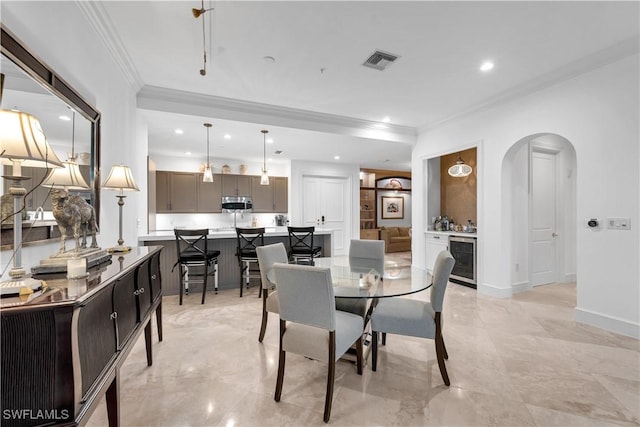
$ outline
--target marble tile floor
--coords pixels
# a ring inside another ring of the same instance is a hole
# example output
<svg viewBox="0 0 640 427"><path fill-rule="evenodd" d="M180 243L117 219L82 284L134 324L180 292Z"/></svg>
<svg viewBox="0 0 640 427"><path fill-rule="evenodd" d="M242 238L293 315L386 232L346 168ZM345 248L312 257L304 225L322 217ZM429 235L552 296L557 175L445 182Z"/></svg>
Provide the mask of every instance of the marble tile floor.
<svg viewBox="0 0 640 427"><path fill-rule="evenodd" d="M444 385L438 369L433 341L392 335L380 351L377 373L366 366L362 376L357 375L354 364L343 360L337 364L331 425L348 426L640 426L640 341L574 322L573 313L576 297L576 284L567 283L541 286L508 299L497 299L476 294L476 290L450 283L445 298L444 331L449 357L447 366L452 386ZM257 343L262 308L255 286L239 299L237 289L208 294L205 305L201 305L199 292L192 292L179 307L177 296L164 297L164 342L158 343L154 325L154 365L147 368L143 337L137 342L121 371L121 421L124 426L321 426L326 382L326 365L292 354L288 355L281 403L273 400L277 370L278 348L278 317L271 314L264 343ZM106 404L102 400L88 422L89 426L107 426ZM406 262L402 255L391 255L387 262ZM428 298L426 292L413 298Z"/></svg>

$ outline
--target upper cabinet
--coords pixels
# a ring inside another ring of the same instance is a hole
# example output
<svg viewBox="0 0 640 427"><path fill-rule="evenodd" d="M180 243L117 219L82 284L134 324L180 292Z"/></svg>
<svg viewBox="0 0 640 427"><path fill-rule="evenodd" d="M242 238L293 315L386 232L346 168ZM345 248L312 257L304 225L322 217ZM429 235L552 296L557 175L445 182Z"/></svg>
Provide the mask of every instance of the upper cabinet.
<svg viewBox="0 0 640 427"><path fill-rule="evenodd" d="M198 212L205 213L218 213L222 212L221 202L222 194L222 175L216 174L215 173L213 182L203 182L203 174L198 174Z"/></svg>
<svg viewBox="0 0 640 427"><path fill-rule="evenodd" d="M160 171L156 171L156 213L221 213L221 200L223 196L250 196L253 200L253 213L286 213L288 209L288 177L270 177L270 185L266 186L259 185L260 177L258 176L223 174L215 174L213 183L203 182L203 174L199 173Z"/></svg>
<svg viewBox="0 0 640 427"><path fill-rule="evenodd" d="M156 211L159 213L193 213L198 212L198 201L197 197L198 191L198 183L197 179L199 174L194 173L157 171L156 176Z"/></svg>
<svg viewBox="0 0 640 427"><path fill-rule="evenodd" d="M250 176L242 175L222 174L222 196L251 196L251 189Z"/></svg>

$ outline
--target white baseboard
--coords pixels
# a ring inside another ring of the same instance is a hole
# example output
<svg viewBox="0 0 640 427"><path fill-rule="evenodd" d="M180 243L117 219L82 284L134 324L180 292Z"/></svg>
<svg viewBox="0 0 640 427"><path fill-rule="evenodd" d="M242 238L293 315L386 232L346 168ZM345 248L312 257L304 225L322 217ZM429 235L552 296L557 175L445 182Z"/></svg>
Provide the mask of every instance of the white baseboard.
<svg viewBox="0 0 640 427"><path fill-rule="evenodd" d="M565 276L564 283L574 283L577 281L577 277L575 273L566 273Z"/></svg>
<svg viewBox="0 0 640 427"><path fill-rule="evenodd" d="M498 298L508 298L513 295L513 291L511 287L507 288L500 288L492 285L484 284L478 284L477 289L478 293Z"/></svg>
<svg viewBox="0 0 640 427"><path fill-rule="evenodd" d="M532 289L531 283L528 281L522 281L524 282L514 283L512 286L512 291L514 294L526 291Z"/></svg>
<svg viewBox="0 0 640 427"><path fill-rule="evenodd" d="M578 322L587 324L609 331L619 334L631 337L636 339L640 339L640 324L631 322L627 320L610 316L584 309L576 308L574 312L574 319Z"/></svg>

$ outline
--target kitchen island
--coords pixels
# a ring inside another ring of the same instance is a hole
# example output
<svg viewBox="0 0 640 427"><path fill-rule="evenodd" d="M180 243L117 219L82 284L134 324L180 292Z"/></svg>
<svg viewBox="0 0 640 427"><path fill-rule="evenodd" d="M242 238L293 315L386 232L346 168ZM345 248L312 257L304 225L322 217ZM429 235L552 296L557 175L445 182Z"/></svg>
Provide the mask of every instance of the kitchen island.
<svg viewBox="0 0 640 427"><path fill-rule="evenodd" d="M211 228L208 237L208 243L209 249L220 251L218 262L219 289L239 289L240 277L240 269L236 255L237 239L235 228ZM177 253L174 230L159 230L138 237L138 246L161 246L165 247L161 255L161 271L163 283L163 290L165 295L178 295L180 290L179 286L180 282L179 267L173 268L177 260ZM317 226L314 235L314 246L322 246L321 256L333 256L332 244L333 230ZM265 227L265 245L281 242L289 249L289 243L287 227ZM196 293L201 291L201 284L194 288L190 284L190 293ZM208 284L208 291L213 291L214 287L212 279Z"/></svg>

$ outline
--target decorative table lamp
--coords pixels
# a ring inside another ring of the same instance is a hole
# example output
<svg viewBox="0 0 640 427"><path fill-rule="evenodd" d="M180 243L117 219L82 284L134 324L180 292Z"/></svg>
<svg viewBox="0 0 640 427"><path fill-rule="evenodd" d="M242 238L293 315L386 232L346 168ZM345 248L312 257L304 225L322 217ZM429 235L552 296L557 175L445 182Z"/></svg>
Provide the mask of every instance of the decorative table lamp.
<svg viewBox="0 0 640 427"><path fill-rule="evenodd" d="M102 186L103 189L112 190L116 190L121 193L115 196L118 197L119 215L119 234L118 245L112 248L109 248L109 252L128 252L131 248L127 246L124 246L124 241L122 237L122 227L123 223L122 214L122 210L124 203L124 199L126 196L122 193L125 191L139 191L139 189L134 182L130 168L128 166L119 165L113 166L107 178Z"/></svg>
<svg viewBox="0 0 640 427"><path fill-rule="evenodd" d="M39 123L38 119L27 113L9 110L0 110L0 157L3 164L13 165L12 175L2 177L13 181L8 193L14 197L13 223L14 241L13 267L9 273L11 280L2 283L2 287L20 288L27 287L34 289L40 286L40 281L24 277L26 273L22 265L21 253L22 241L22 217L20 213L24 208L21 204L22 198L27 193L21 182L30 178L22 176L22 166L51 168L64 166L49 145ZM3 222L9 218L1 218Z"/></svg>

